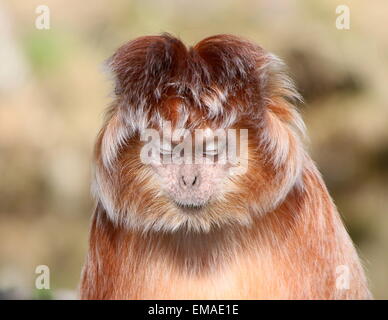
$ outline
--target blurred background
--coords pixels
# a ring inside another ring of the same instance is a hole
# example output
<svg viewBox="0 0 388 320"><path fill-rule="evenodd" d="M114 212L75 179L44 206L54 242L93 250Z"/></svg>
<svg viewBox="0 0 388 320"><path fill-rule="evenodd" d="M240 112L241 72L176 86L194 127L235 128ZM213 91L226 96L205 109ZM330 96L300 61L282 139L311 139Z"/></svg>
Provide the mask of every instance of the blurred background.
<svg viewBox="0 0 388 320"><path fill-rule="evenodd" d="M363 1L327 0L316 1L232 0L141 0L136 1L68 0L0 1L0 298L75 298L81 270L87 248L88 228L93 205L89 190L91 153L95 137L102 122L104 108L109 104L112 84L103 72L102 64L122 43L141 35L170 32L191 45L207 36L219 33L231 33L251 39L284 59L306 101L301 110L308 128L311 152L324 176L325 181L364 260L372 291L376 298L388 298L388 30L388 4L386 0ZM35 290L35 268L39 265L50 266L51 290ZM40 30L35 27L36 7L43 4L50 8L50 30ZM336 29L336 7L342 3L350 7L350 30Z"/></svg>

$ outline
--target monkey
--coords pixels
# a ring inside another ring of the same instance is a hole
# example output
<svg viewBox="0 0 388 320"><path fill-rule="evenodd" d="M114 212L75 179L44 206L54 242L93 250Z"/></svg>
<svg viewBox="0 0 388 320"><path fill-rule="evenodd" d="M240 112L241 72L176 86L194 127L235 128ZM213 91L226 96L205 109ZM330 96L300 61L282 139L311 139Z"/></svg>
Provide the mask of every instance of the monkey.
<svg viewBox="0 0 388 320"><path fill-rule="evenodd" d="M96 203L90 231L89 248L81 277L80 299L372 299L361 261L315 164L307 152L305 126L297 106L303 102L281 59L251 41L232 35L222 34L208 37L190 47L169 33L155 36L144 36L130 41L119 48L107 62L114 81L114 95L95 145L92 189ZM192 139L205 160L210 155L210 161L163 162L164 156L170 161L178 144ZM239 151L240 158L232 163L214 160L225 148L245 146L245 151ZM226 140L205 134L220 129L237 133L234 140L228 136L225 143L212 143ZM150 152L143 152L151 142L142 134L148 130L163 136L152 140L157 141ZM179 139L172 137L166 128L186 132ZM149 161L143 161L141 154L149 154Z"/></svg>

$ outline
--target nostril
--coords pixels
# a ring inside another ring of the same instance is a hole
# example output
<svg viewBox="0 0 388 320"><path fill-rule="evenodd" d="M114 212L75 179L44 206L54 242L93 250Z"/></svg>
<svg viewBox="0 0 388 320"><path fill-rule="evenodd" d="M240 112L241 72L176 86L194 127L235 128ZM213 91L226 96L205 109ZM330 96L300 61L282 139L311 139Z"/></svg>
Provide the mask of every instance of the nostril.
<svg viewBox="0 0 388 320"><path fill-rule="evenodd" d="M197 185L198 185L199 181L199 177L198 176L190 177L186 176L181 176L181 186L188 187L186 186L191 187Z"/></svg>

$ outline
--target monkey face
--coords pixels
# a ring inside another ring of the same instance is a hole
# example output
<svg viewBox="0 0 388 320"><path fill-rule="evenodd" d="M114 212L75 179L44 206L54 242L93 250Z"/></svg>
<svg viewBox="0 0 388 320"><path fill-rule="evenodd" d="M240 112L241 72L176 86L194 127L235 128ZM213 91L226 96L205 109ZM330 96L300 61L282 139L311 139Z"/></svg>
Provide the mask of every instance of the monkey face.
<svg viewBox="0 0 388 320"><path fill-rule="evenodd" d="M300 174L304 156L300 137L303 132L303 123L291 103L299 98L290 81L284 74L279 60L259 47L237 37L222 35L206 38L190 49L179 40L168 35L140 38L130 42L119 49L108 62L116 81L114 102L109 110L105 124L97 140L95 151L95 166L94 195L111 219L116 223L132 229L174 232L183 229L195 232L205 232L228 225L249 225L255 217L267 214L282 202L292 188L301 181ZM210 129L218 138L212 141L207 135ZM230 159L229 150L234 150L237 159ZM166 121L171 130L165 135ZM246 132L245 139L241 140L242 132ZM184 134L176 136L175 129ZM208 142L222 141L216 145ZM233 134L229 135L229 130L235 130Z"/></svg>
<svg viewBox="0 0 388 320"><path fill-rule="evenodd" d="M188 134L181 142L165 139L161 130L152 129L151 139L142 139L140 135L136 135L123 144L117 151L117 159L107 159L108 149L98 149L95 191L106 211L114 221L125 226L143 231L164 231L173 232L184 229L196 232L208 232L213 229L236 225L245 226L251 224L254 217L262 215L270 211L284 195L285 190L289 188L288 181L289 177L283 173L290 168L279 167L277 172L268 164L257 138L259 133L255 127L246 123L231 128L218 130L201 129L185 130ZM100 146L107 148L111 143L108 131L100 136ZM122 132L125 128L116 128L113 132ZM205 138L210 130L213 139ZM215 138L213 132L218 134Z"/></svg>
<svg viewBox="0 0 388 320"><path fill-rule="evenodd" d="M153 130L153 137L158 137L142 143L140 137L132 138L120 151L118 157L109 172L101 161L96 173L96 187L104 186L104 193L96 189L105 208L110 208L111 216L115 221L143 230L154 230L175 231L183 228L199 232L208 231L213 227L229 224L249 224L251 219L245 202L246 196L246 190L241 189L237 183L245 174L247 154L241 151L242 147L247 148L244 134L238 133L236 138L232 136L238 132L234 129L228 134L221 135L230 139L214 139L203 138L212 130L206 129L204 134L192 134L190 130L181 143L167 142L163 138L159 139L159 131ZM218 130L218 136L222 132L227 130Z"/></svg>
<svg viewBox="0 0 388 320"><path fill-rule="evenodd" d="M185 131L186 135L182 143L178 143L172 144L170 135L167 135L167 139L162 139L162 143L156 144L154 152L156 156L149 160L159 182L159 186L163 191L180 211L186 214L197 214L206 210L215 201L222 198L226 191L228 180L233 174L233 169L236 170L237 165L242 163L237 158L241 154L236 152L235 137L231 136L237 132L234 130L228 135L231 142L227 143L227 138L226 130L218 130L218 136L215 136L213 131L209 128L195 130L196 135L189 131Z"/></svg>

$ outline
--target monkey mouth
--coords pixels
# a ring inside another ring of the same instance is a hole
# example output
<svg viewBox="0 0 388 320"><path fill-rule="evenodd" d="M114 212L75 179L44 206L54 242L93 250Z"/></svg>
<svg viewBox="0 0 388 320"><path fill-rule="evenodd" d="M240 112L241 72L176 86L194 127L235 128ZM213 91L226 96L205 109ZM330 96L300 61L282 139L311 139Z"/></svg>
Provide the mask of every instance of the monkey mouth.
<svg viewBox="0 0 388 320"><path fill-rule="evenodd" d="M204 209L205 208L207 203L203 203L199 204L195 203L181 203L174 201L174 204L181 210L185 212L193 213L198 212Z"/></svg>

